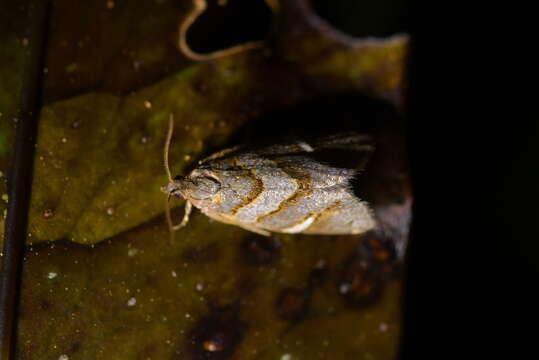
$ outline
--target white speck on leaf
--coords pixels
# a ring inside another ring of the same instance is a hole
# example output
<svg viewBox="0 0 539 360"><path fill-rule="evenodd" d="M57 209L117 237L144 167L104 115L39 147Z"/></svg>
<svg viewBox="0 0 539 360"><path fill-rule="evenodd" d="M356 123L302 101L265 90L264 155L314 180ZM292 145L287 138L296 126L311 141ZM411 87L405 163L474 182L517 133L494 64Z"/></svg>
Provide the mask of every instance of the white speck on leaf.
<svg viewBox="0 0 539 360"><path fill-rule="evenodd" d="M349 292L350 288L350 284L344 283L345 284L341 284L339 288L339 292L342 294L345 294Z"/></svg>

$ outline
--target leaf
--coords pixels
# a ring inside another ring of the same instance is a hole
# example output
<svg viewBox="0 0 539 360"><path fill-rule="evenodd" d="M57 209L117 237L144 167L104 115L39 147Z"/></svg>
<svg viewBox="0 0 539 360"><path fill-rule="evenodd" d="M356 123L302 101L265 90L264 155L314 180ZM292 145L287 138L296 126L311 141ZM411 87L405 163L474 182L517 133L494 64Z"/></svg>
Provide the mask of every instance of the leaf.
<svg viewBox="0 0 539 360"><path fill-rule="evenodd" d="M192 1L158 0L141 4L129 1L54 2L45 83L45 105L41 111L31 202L28 245L23 269L17 353L17 359L58 358L64 353L71 359L226 359L296 359L322 357L335 359L395 357L399 337L403 256L407 240L412 200L409 185L404 142L398 117L408 41L406 35L382 39L357 39L339 35L313 13L304 1L271 2L275 14L274 27L262 47L205 62L192 63L176 49L178 21L188 17ZM176 125L170 153L173 174L181 174L210 153L246 140L257 141L260 133L285 136L288 129L329 131L333 126L366 129L376 138L376 150L359 179L360 196L371 204L381 225L381 231L360 236L325 236L287 235L267 239L235 227L215 222L197 212L171 243L163 214L165 197L158 189L167 182L162 160L167 121L172 112ZM383 99L384 111L369 109L368 103ZM315 129L315 120L324 120L322 128Z"/></svg>

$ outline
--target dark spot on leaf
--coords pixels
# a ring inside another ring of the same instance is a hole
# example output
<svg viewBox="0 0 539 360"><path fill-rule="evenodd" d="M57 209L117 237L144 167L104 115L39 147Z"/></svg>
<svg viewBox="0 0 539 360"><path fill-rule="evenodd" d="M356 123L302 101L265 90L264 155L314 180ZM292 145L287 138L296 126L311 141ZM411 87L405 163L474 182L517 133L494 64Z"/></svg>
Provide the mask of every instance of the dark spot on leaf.
<svg viewBox="0 0 539 360"><path fill-rule="evenodd" d="M230 358L243 339L247 325L239 319L239 306L229 306L222 308L214 308L207 317L200 320L193 329L190 336L189 352L193 353L193 359L199 360L217 360Z"/></svg>
<svg viewBox="0 0 539 360"><path fill-rule="evenodd" d="M396 252L390 241L386 241L376 235L372 233L366 235L359 243L356 253L350 256L345 263L341 276L338 283L338 290L342 297L352 306L363 307L369 306L377 302L381 297L385 283L393 277L396 260Z"/></svg>
<svg viewBox="0 0 539 360"><path fill-rule="evenodd" d="M356 253L350 256L345 263L338 285L338 290L341 295L350 305L360 307L370 306L378 301L381 297L386 282L390 280L393 275L396 261L396 252L390 241L386 241L376 235L376 234L372 233L366 235L359 243Z"/></svg>
<svg viewBox="0 0 539 360"><path fill-rule="evenodd" d="M159 346L157 344L153 343L148 343L150 344L147 344L139 351L137 355L136 360L141 360L150 359L154 357L156 353L158 353Z"/></svg>
<svg viewBox="0 0 539 360"><path fill-rule="evenodd" d="M51 306L50 302L46 301L47 300L43 300L40 302L40 306L41 310L48 310Z"/></svg>
<svg viewBox="0 0 539 360"><path fill-rule="evenodd" d="M212 263L217 261L220 255L218 246L214 243L204 247L200 246L191 247L185 250L182 255L182 258L186 261L194 263Z"/></svg>
<svg viewBox="0 0 539 360"><path fill-rule="evenodd" d="M383 281L388 281L396 275L396 271L398 267L397 256L395 248L392 241L384 238L373 233L366 236L359 244L358 251L361 257L369 259L378 270L380 276Z"/></svg>
<svg viewBox="0 0 539 360"><path fill-rule="evenodd" d="M81 343L80 342L76 342L72 344L69 349L69 353L75 353L80 351L81 347Z"/></svg>
<svg viewBox="0 0 539 360"><path fill-rule="evenodd" d="M375 263L355 253L347 260L338 284L338 289L339 293L351 306L364 307L372 305L380 299L383 286L381 278Z"/></svg>
<svg viewBox="0 0 539 360"><path fill-rule="evenodd" d="M307 315L310 303L311 294L309 290L301 288L286 288L280 294L276 302L277 312L280 318L292 322L296 322L302 320Z"/></svg>
<svg viewBox="0 0 539 360"><path fill-rule="evenodd" d="M203 95L208 95L209 85L208 87L207 83L202 80L194 82L193 87L197 92Z"/></svg>
<svg viewBox="0 0 539 360"><path fill-rule="evenodd" d="M239 296L243 299L247 298L252 292L256 289L257 285L256 279L250 276L245 276L239 283L239 285L237 289Z"/></svg>
<svg viewBox="0 0 539 360"><path fill-rule="evenodd" d="M144 274L144 279L146 284L153 286L155 286L157 283L158 282L157 277L155 274L147 273L148 274Z"/></svg>
<svg viewBox="0 0 539 360"><path fill-rule="evenodd" d="M277 239L259 236L251 236L241 243L241 254L242 258L248 265L259 266L268 265L274 263L280 255L281 242Z"/></svg>
<svg viewBox="0 0 539 360"><path fill-rule="evenodd" d="M395 256L394 251L387 247L379 240L375 238L368 238L365 243L372 253L373 257L376 261L385 262L393 260Z"/></svg>
<svg viewBox="0 0 539 360"><path fill-rule="evenodd" d="M327 278L328 276L328 272L327 263L325 260L321 259L315 266L313 270L310 272L308 281L309 287L311 289L322 284Z"/></svg>

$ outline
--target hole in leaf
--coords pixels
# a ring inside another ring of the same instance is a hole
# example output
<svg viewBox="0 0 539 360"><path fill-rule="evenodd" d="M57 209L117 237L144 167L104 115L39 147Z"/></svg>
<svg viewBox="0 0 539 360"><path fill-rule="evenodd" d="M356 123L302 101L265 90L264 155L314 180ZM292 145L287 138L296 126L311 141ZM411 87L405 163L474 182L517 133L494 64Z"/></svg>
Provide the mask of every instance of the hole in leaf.
<svg viewBox="0 0 539 360"><path fill-rule="evenodd" d="M210 53L245 43L264 39L270 28L272 13L270 9L263 0L232 0L224 1L208 0L206 9L194 22L187 31L186 37L186 41L191 50L197 53L204 54Z"/></svg>

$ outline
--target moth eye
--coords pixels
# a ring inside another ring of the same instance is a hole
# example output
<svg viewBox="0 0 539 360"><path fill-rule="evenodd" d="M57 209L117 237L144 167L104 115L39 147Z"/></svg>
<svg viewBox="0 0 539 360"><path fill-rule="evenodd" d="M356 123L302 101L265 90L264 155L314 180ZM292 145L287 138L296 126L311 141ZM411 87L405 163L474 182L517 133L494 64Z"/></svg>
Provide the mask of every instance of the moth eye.
<svg viewBox="0 0 539 360"><path fill-rule="evenodd" d="M220 191L221 187L221 183L216 179L212 177L206 176L198 176L191 179L192 183L190 190L190 194L193 198L200 199L206 199L216 194Z"/></svg>
<svg viewBox="0 0 539 360"><path fill-rule="evenodd" d="M182 197L180 193L178 191L177 193L173 193L175 194L171 195L177 199L182 199Z"/></svg>

